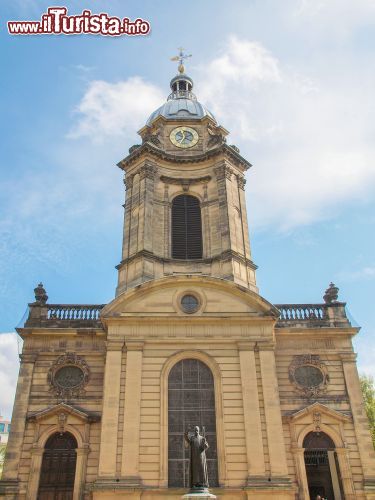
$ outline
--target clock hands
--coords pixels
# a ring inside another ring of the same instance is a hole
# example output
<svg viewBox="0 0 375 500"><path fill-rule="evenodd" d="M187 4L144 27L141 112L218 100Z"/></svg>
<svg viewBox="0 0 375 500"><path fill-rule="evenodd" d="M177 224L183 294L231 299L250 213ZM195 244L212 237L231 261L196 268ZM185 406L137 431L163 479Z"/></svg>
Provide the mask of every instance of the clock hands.
<svg viewBox="0 0 375 500"><path fill-rule="evenodd" d="M182 144L184 143L185 139L185 131L183 130L181 131L180 132L182 136L180 141L178 141Z"/></svg>

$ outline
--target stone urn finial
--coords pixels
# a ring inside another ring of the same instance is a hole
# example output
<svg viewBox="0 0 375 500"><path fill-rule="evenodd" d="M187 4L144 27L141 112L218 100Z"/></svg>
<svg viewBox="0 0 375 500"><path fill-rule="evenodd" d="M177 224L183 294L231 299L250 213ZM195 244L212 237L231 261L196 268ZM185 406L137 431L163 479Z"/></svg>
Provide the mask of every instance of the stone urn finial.
<svg viewBox="0 0 375 500"><path fill-rule="evenodd" d="M331 282L325 293L323 297L324 301L326 304L330 304L336 302L337 302L338 296L339 288L335 286L335 284Z"/></svg>
<svg viewBox="0 0 375 500"><path fill-rule="evenodd" d="M45 289L44 288L42 283L39 283L37 287L34 289L35 297L35 303L40 305L44 305L47 303L48 297L48 296Z"/></svg>

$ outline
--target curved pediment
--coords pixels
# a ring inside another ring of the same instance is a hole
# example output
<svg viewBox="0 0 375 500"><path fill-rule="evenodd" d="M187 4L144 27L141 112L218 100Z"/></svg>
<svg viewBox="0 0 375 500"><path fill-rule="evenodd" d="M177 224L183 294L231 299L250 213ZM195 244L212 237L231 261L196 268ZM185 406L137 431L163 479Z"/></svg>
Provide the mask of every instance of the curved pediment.
<svg viewBox="0 0 375 500"><path fill-rule="evenodd" d="M275 307L256 293L227 280L204 276L173 276L144 283L121 294L103 308L101 316L102 320L112 317L140 315L147 316L169 316L178 315L187 317L206 316L224 317L233 316L262 317L277 318L279 314ZM189 315L184 312L181 306L181 299L186 295L193 295L199 300L199 307L195 314Z"/></svg>

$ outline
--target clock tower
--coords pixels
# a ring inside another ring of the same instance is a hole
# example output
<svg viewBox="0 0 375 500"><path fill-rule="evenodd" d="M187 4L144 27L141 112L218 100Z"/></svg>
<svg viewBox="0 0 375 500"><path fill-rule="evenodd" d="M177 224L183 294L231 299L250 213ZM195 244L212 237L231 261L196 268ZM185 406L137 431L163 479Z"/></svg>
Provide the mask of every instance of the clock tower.
<svg viewBox="0 0 375 500"><path fill-rule="evenodd" d="M184 73L184 67L180 63L179 72L170 82L171 92L164 104L151 114L146 124L139 132L143 144L131 146L127 157L117 164L125 173L126 198L122 260L118 267L119 274L117 294L144 282L164 277L184 274L216 277L231 281L257 292L255 272L256 267L252 260L249 241L244 187L245 183L244 173L252 165L239 154L239 149L226 143L227 130L218 124L215 118L197 99L193 91L193 80Z"/></svg>

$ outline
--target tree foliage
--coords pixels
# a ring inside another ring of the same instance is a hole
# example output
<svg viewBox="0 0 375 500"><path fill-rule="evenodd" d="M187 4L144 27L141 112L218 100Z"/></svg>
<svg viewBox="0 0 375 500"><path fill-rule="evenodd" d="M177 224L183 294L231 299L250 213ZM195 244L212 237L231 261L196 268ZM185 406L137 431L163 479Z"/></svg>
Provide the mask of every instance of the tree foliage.
<svg viewBox="0 0 375 500"><path fill-rule="evenodd" d="M370 376L362 375L360 378L361 387L365 405L366 412L369 420L371 433L373 442L375 449L375 386L374 379Z"/></svg>
<svg viewBox="0 0 375 500"><path fill-rule="evenodd" d="M0 446L0 479L1 479L3 468L4 461L5 457L6 446Z"/></svg>

